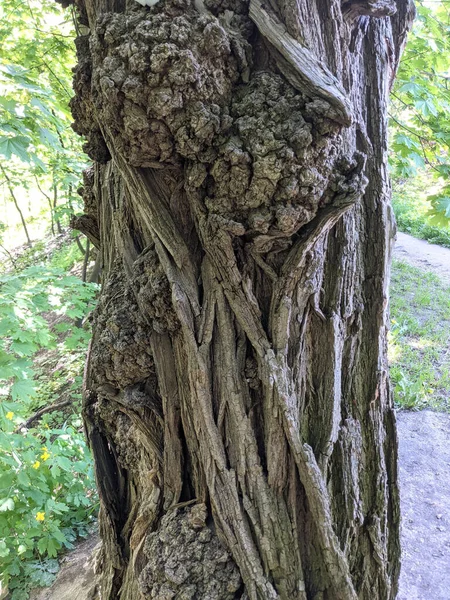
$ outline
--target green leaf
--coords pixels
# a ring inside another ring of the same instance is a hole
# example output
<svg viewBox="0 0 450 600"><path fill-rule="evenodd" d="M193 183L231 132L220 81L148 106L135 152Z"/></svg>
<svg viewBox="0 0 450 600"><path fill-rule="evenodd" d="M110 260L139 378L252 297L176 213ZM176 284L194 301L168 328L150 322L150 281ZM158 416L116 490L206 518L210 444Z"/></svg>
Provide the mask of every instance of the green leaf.
<svg viewBox="0 0 450 600"><path fill-rule="evenodd" d="M29 356L34 353L37 349L37 345L30 341L20 342L22 341L14 341L11 345L11 351L12 351L21 356Z"/></svg>
<svg viewBox="0 0 450 600"><path fill-rule="evenodd" d="M415 103L415 107L426 117L430 116L431 115L437 116L438 112L432 100L431 99L427 99L425 100L417 100Z"/></svg>
<svg viewBox="0 0 450 600"><path fill-rule="evenodd" d="M40 553L44 555L47 550L47 543L48 539L49 538L45 537L38 540L37 547Z"/></svg>
<svg viewBox="0 0 450 600"><path fill-rule="evenodd" d="M32 380L26 379L20 379L15 381L11 387L11 395L14 401L18 401L19 400L28 403L32 397L36 396L36 391L35 384Z"/></svg>
<svg viewBox="0 0 450 600"><path fill-rule="evenodd" d="M31 483L29 478L26 472L22 470L20 470L17 475L17 479L19 483L22 487L28 487Z"/></svg>
<svg viewBox="0 0 450 600"><path fill-rule="evenodd" d="M0 512L2 512L13 511L15 507L15 504L12 498L7 498L0 500Z"/></svg>
<svg viewBox="0 0 450 600"><path fill-rule="evenodd" d="M47 170L47 165L41 160L37 154L31 152L29 155L30 160L29 160L34 166L39 168L41 172L46 173L48 169Z"/></svg>
<svg viewBox="0 0 450 600"><path fill-rule="evenodd" d="M1 470L0 473L0 491L5 491L9 489L13 483L15 478L15 474L11 472L7 473L1 473Z"/></svg>
<svg viewBox="0 0 450 600"><path fill-rule="evenodd" d="M67 543L67 539L63 533L59 530L54 530L52 533L53 537L59 542L63 544Z"/></svg>
<svg viewBox="0 0 450 600"><path fill-rule="evenodd" d="M1 540L0 541L0 557L4 558L10 554L10 548L8 548L5 541Z"/></svg>
<svg viewBox="0 0 450 600"><path fill-rule="evenodd" d="M11 596L11 600L28 600L29 598L29 594L28 590L17 588L16 590L15 588Z"/></svg>
<svg viewBox="0 0 450 600"><path fill-rule="evenodd" d="M423 156L415 152L411 152L408 156L414 163L416 167L421 168L425 166L425 162Z"/></svg>
<svg viewBox="0 0 450 600"><path fill-rule="evenodd" d="M41 140L43 144L51 146L54 146L60 143L58 139L53 132L46 128L42 127L43 128L39 128L39 135Z"/></svg>
<svg viewBox="0 0 450 600"><path fill-rule="evenodd" d="M443 213L446 218L450 219L450 197L443 197L438 199L433 203L433 204L435 211L438 212Z"/></svg>
<svg viewBox="0 0 450 600"><path fill-rule="evenodd" d="M404 146L409 149L416 148L417 148L418 145L416 141L414 140L409 136L404 133L400 133L395 136L395 144L399 145L400 146Z"/></svg>
<svg viewBox="0 0 450 600"><path fill-rule="evenodd" d="M46 497L46 493L42 492L42 491L31 488L25 491L24 493L25 497L31 499L36 505L40 505L45 501Z"/></svg>
<svg viewBox="0 0 450 600"><path fill-rule="evenodd" d="M0 153L4 156L9 160L13 154L20 158L23 162L30 163L30 157L27 151L31 140L24 136L8 137L4 136L0 138Z"/></svg>
<svg viewBox="0 0 450 600"><path fill-rule="evenodd" d="M70 509L69 508L66 504L59 502L53 502L53 511L59 514L66 512Z"/></svg>
<svg viewBox="0 0 450 600"><path fill-rule="evenodd" d="M412 94L410 95L416 96L422 93L423 93L423 87L412 81L409 81L401 86L399 89L400 92L408 92Z"/></svg>
<svg viewBox="0 0 450 600"><path fill-rule="evenodd" d="M432 224L445 228L450 228L450 196L438 196L432 198L431 203L432 207L428 213L429 219Z"/></svg>
<svg viewBox="0 0 450 600"><path fill-rule="evenodd" d="M62 456L56 456L56 460L57 464L61 467L61 469L67 472L71 472L72 470L72 464L70 460L66 457Z"/></svg>

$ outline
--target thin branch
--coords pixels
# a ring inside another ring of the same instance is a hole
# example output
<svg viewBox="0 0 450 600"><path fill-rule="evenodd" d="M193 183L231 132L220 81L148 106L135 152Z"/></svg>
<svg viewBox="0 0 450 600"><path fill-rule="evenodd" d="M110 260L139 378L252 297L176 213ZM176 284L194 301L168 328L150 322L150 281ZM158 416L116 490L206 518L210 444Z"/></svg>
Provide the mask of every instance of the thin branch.
<svg viewBox="0 0 450 600"><path fill-rule="evenodd" d="M78 248L83 255L85 255L86 251L86 250L81 243L80 239L78 238L81 236L77 235L75 238L76 243L78 247ZM89 237L87 241L89 242Z"/></svg>
<svg viewBox="0 0 450 600"><path fill-rule="evenodd" d="M0 248L5 252L11 261L11 262L13 266L15 270L16 268L16 262L13 257L11 253L8 250L3 244L0 244Z"/></svg>
<svg viewBox="0 0 450 600"><path fill-rule="evenodd" d="M59 410L71 404L72 404L72 399L71 398L51 404L42 408L37 411L32 415L22 424L15 430L15 433L19 433L21 429L25 428L29 429L32 424L46 414Z"/></svg>
<svg viewBox="0 0 450 600"><path fill-rule="evenodd" d="M7 186L16 208L20 216L23 227L27 240L28 246L32 247L32 242L30 237L28 231L25 219L19 205L12 186L11 180L2 165L0 163L0 169L7 183Z"/></svg>
<svg viewBox="0 0 450 600"><path fill-rule="evenodd" d="M38 180L37 176L35 174L35 181L38 188L41 193L47 200L50 208L51 224L51 230L54 237L55 235L54 219L52 201L49 195L44 192L41 187Z"/></svg>

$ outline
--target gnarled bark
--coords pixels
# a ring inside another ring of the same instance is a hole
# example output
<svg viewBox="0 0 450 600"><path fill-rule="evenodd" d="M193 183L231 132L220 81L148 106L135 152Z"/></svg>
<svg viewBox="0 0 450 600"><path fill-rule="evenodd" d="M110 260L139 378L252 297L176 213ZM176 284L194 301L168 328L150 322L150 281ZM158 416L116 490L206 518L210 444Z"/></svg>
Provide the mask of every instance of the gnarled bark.
<svg viewBox="0 0 450 600"><path fill-rule="evenodd" d="M84 420L95 460L101 503L100 523L102 536L101 593L104 600L147 598L232 598L298 600L394 599L396 595L399 561L396 429L386 362L387 288L393 231L387 170L386 102L413 11L410 1L372 2L261 0L162 0L149 9L132 0L76 0L85 34L76 42L79 56L72 107L76 130L85 136L94 167L85 177L86 218L75 221L102 253L102 289L85 376Z"/></svg>

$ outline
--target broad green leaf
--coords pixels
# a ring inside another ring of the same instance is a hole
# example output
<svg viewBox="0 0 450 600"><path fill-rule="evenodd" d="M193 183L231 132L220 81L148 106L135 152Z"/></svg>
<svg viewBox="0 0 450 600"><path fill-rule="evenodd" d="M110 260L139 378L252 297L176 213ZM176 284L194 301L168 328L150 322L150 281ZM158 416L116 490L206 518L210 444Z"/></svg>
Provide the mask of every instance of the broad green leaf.
<svg viewBox="0 0 450 600"><path fill-rule="evenodd" d="M28 487L30 484L30 480L26 472L22 470L21 470L18 472L17 479L20 485L24 487Z"/></svg>
<svg viewBox="0 0 450 600"><path fill-rule="evenodd" d="M4 540L0 540L0 557L3 558L9 555L10 553L10 548L8 548L6 543Z"/></svg>
<svg viewBox="0 0 450 600"><path fill-rule="evenodd" d="M12 398L16 401L20 400L26 403L33 397L36 395L36 384L32 380L26 379L20 379L15 381L11 387L11 394Z"/></svg>
<svg viewBox="0 0 450 600"><path fill-rule="evenodd" d="M58 548L60 548L60 545L55 543L54 539L50 538L48 538L47 543L47 553L49 557L56 557Z"/></svg>
<svg viewBox="0 0 450 600"><path fill-rule="evenodd" d="M30 341L24 341L26 342L18 341L14 341L11 345L11 351L12 351L21 356L29 356L35 352L38 348L36 344Z"/></svg>
<svg viewBox="0 0 450 600"><path fill-rule="evenodd" d="M2 512L13 511L15 507L15 504L12 498L5 498L0 500L0 512Z"/></svg>
<svg viewBox="0 0 450 600"><path fill-rule="evenodd" d="M47 550L47 548L48 538L45 537L38 540L37 547L39 551L41 554L45 554Z"/></svg>
<svg viewBox="0 0 450 600"><path fill-rule="evenodd" d="M10 159L12 155L15 155L23 161L27 163L30 162L30 157L27 151L30 144L30 139L24 136L8 137L4 136L0 138L0 152L5 158Z"/></svg>
<svg viewBox="0 0 450 600"><path fill-rule="evenodd" d="M425 100L416 100L415 102L415 106L419 112L420 111L425 117L432 115L436 116L438 114L435 106L432 100L431 99L427 99Z"/></svg>

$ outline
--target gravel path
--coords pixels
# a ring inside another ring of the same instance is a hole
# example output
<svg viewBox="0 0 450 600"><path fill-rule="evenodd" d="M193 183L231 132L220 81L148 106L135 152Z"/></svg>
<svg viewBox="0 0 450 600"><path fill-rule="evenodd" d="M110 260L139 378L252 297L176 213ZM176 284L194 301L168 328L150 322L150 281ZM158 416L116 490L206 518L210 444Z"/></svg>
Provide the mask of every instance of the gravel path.
<svg viewBox="0 0 450 600"><path fill-rule="evenodd" d="M402 517L402 567L398 600L450 600L450 415L427 411L398 413L399 455L399 465ZM450 285L450 250L398 231L393 257L404 261L427 272L433 272Z"/></svg>
<svg viewBox="0 0 450 600"><path fill-rule="evenodd" d="M397 232L397 239L394 250L394 258L405 261L410 264L426 271L435 273L448 283L450 283L450 249L435 245L401 232ZM450 600L450 590L447 599Z"/></svg>
<svg viewBox="0 0 450 600"><path fill-rule="evenodd" d="M402 518L402 568L400 582L400 592L396 600L450 600L450 415L428 411L419 412L401 412L397 414L400 451L400 459L399 463Z"/></svg>

